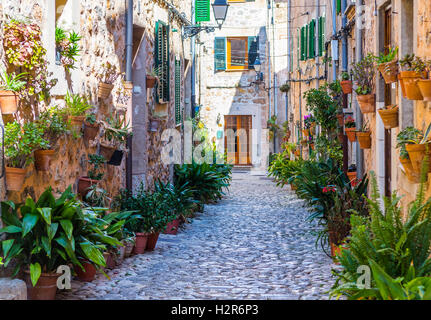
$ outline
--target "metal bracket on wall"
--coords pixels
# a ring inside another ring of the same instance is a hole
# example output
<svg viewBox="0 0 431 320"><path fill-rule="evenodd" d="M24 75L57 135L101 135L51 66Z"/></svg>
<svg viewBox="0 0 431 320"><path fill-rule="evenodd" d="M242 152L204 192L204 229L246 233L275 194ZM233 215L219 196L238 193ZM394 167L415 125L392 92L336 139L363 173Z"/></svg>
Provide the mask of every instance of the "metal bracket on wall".
<svg viewBox="0 0 431 320"><path fill-rule="evenodd" d="M208 33L216 32L215 31L216 27L212 26L204 26L197 25L193 26L185 26L183 27L183 31L182 38L185 39L193 37L200 33L200 32L205 31Z"/></svg>

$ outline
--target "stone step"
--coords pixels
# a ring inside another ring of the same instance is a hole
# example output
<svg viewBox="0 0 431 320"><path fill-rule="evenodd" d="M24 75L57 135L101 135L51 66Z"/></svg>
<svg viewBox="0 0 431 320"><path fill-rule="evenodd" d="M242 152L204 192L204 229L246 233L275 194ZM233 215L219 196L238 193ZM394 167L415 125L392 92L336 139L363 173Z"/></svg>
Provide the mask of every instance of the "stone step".
<svg viewBox="0 0 431 320"><path fill-rule="evenodd" d="M0 278L0 300L27 300L27 290L26 285L24 281L18 279L4 278Z"/></svg>

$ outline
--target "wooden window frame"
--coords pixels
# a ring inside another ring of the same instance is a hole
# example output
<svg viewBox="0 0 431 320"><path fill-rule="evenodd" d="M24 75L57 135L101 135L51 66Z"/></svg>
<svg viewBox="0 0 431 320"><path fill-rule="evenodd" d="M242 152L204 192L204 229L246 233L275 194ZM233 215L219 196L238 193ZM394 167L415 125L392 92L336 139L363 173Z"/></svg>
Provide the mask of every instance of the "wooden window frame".
<svg viewBox="0 0 431 320"><path fill-rule="evenodd" d="M248 64L249 60L248 55L248 41L249 41L248 37L227 37L226 40L226 71L239 71L248 70L249 68ZM245 65L243 66L232 66L231 63L231 41L233 40L244 40L245 42L245 46L244 51L245 49L245 55L244 59L245 61Z"/></svg>

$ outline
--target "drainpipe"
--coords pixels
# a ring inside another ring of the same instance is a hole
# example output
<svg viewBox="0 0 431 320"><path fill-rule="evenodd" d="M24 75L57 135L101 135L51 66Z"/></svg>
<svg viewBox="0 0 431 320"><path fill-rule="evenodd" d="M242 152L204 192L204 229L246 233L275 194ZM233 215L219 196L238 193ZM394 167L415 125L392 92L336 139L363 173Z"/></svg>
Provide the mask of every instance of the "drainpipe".
<svg viewBox="0 0 431 320"><path fill-rule="evenodd" d="M315 40L315 51L316 53L318 52L319 44L319 28L318 26L320 14L320 0L316 0L316 17ZM320 85L320 79L319 81L320 75L320 62L318 54L316 54L315 53L316 77L316 89L318 89Z"/></svg>
<svg viewBox="0 0 431 320"><path fill-rule="evenodd" d="M275 44L276 44L275 39L274 8L274 0L271 0L272 12L271 22L272 26L272 31L273 39L272 41L273 49L272 51L274 56L273 63L274 61L273 76L273 88L274 108L274 115L278 117L278 104L277 83L277 76L275 68L275 60L276 62L275 53L276 55ZM277 147L277 137L278 136L274 135L274 152L276 153L278 148Z"/></svg>
<svg viewBox="0 0 431 320"><path fill-rule="evenodd" d="M291 85L290 83L292 67L291 62L292 59L291 54L292 56L291 47L291 0L288 0L287 11L288 9L287 16L287 39L288 43L287 44L288 51L287 58L288 56L287 67L287 78L289 85ZM287 122L289 118L288 113L289 97L290 89L286 94L286 99L285 118Z"/></svg>
<svg viewBox="0 0 431 320"><path fill-rule="evenodd" d="M335 39L335 37L337 33L337 0L332 0L332 33L333 39ZM333 75L332 76L334 82L337 78L337 70L335 62L335 60L333 60L332 67L332 71ZM338 41L332 39L331 46L333 46L338 45ZM336 52L334 51L338 49L336 48L332 48L333 52Z"/></svg>
<svg viewBox="0 0 431 320"><path fill-rule="evenodd" d="M355 5L356 7L356 23L355 30L356 52L356 62L361 61L363 57L362 34L362 29L359 28L359 24L362 5L362 0L357 0ZM357 177L360 180L363 176L364 169L363 168L363 150L360 148L358 143L356 141L356 155ZM356 123L358 128L362 128L363 119L358 102L356 101L355 105Z"/></svg>
<svg viewBox="0 0 431 320"><path fill-rule="evenodd" d="M125 80L127 84L132 84L132 74L133 36L133 0L127 0L126 17L126 57ZM126 190L132 190L132 160L133 156L132 141L132 137L130 134L127 138L127 147L129 150L126 160ZM129 101L130 114L132 114L132 98L130 98ZM132 93L133 91L133 85L132 87Z"/></svg>
<svg viewBox="0 0 431 320"><path fill-rule="evenodd" d="M268 41L268 77L269 87L268 91L269 111L269 118L271 117L272 109L272 105L271 98L272 100L271 93L272 78L271 71L271 62L272 64L271 55L271 41ZM267 7L267 16L268 34L268 38L270 38L269 33L269 21L271 5L270 1L268 0Z"/></svg>
<svg viewBox="0 0 431 320"><path fill-rule="evenodd" d="M196 97L196 40L194 35L192 38L191 36L191 53L192 57L191 74L191 115L193 119L195 117ZM192 13L191 12L192 17L192 23L193 27L196 23L195 12L195 5L193 0L192 3L191 7Z"/></svg>
<svg viewBox="0 0 431 320"><path fill-rule="evenodd" d="M343 31L342 40L342 71L348 71L348 49L347 44L348 46L347 39L347 33ZM347 25L347 18L345 14L345 13L347 6L347 0L342 0L341 6L342 16L342 28L345 28Z"/></svg>

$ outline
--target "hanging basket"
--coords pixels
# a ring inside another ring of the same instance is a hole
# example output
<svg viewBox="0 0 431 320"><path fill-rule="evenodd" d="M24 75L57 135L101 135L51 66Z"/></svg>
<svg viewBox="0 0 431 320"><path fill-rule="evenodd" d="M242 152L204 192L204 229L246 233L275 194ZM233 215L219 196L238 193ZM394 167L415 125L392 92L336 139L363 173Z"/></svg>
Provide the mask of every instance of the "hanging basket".
<svg viewBox="0 0 431 320"><path fill-rule="evenodd" d="M352 127L354 128L345 128L345 131L348 138L351 143L352 141L352 143L356 141L356 127Z"/></svg>
<svg viewBox="0 0 431 320"><path fill-rule="evenodd" d="M399 116L398 118L399 112L399 108L397 105L396 107L392 107L388 109L382 109L378 110L380 116L383 122L385 129L389 129L398 127L399 125Z"/></svg>
<svg viewBox="0 0 431 320"><path fill-rule="evenodd" d="M351 183L356 181L357 177L357 172L355 171L351 171L353 172L347 172L347 175Z"/></svg>
<svg viewBox="0 0 431 320"><path fill-rule="evenodd" d="M340 81L340 83L342 90L344 94L351 94L353 91L353 85L351 80L342 80L344 81Z"/></svg>
<svg viewBox="0 0 431 320"><path fill-rule="evenodd" d="M18 96L15 92L11 91L8 91L0 90L0 103L1 113L4 114L12 114L17 112L19 99L18 101Z"/></svg>
<svg viewBox="0 0 431 320"><path fill-rule="evenodd" d="M375 95L373 94L370 94L366 95L358 95L357 98L361 111L363 114L370 113L374 113L375 111Z"/></svg>
<svg viewBox="0 0 431 320"><path fill-rule="evenodd" d="M417 81L421 79L426 78L426 73L421 73L423 74L413 71L404 71L399 73L399 78L402 90L403 96L411 100L422 100L424 99L418 86Z"/></svg>
<svg viewBox="0 0 431 320"><path fill-rule="evenodd" d="M400 162L405 170L405 174L406 174L408 180L413 183L420 183L420 175L415 172L414 170L410 159L404 159L400 158Z"/></svg>
<svg viewBox="0 0 431 320"><path fill-rule="evenodd" d="M360 131L356 132L356 136L360 147L362 149L370 149L371 147L371 133L370 131L364 132L358 132Z"/></svg>
<svg viewBox="0 0 431 320"><path fill-rule="evenodd" d="M398 64L396 60L390 62L381 64L378 65L378 69L382 75L384 79L386 84L390 84L396 82L397 82L398 76Z"/></svg>
<svg viewBox="0 0 431 320"><path fill-rule="evenodd" d="M111 93L113 88L114 88L114 85L110 84L102 83L103 82L99 83L98 92L98 97L102 99L104 99L108 98Z"/></svg>

